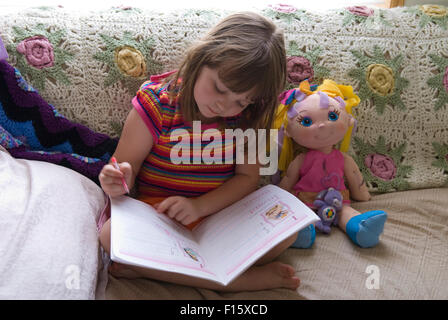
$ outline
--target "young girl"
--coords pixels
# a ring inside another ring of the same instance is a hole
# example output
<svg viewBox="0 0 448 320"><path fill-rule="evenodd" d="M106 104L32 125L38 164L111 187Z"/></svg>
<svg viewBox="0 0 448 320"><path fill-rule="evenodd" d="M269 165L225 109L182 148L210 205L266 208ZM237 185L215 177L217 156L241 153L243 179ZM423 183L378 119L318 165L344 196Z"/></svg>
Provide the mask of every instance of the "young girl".
<svg viewBox="0 0 448 320"><path fill-rule="evenodd" d="M116 170L111 164L105 165L99 176L102 188L111 198L126 193L120 179L124 177L129 187L138 186L137 198L154 206L159 213L163 213L190 228L199 220L228 206L255 190L259 180L259 164L217 164L197 163L194 158L190 163L174 164L170 158L171 150L178 140L171 141L170 136L174 129L185 129L192 133L192 121L201 120L201 132L209 128L221 128L224 142L224 128L268 128L272 121L278 97L284 86L286 77L286 63L283 34L272 22L254 13L238 13L226 18L210 31L204 38L188 51L185 59L176 73L152 77L150 82L144 83L133 100L133 107L126 120L121 137L114 155L118 161L120 170ZM133 277L146 277L186 285L227 291L256 290L283 287L294 289L299 286L299 279L294 276L294 269L289 265L271 261L294 242L294 236L275 248L237 279L226 287L208 281L181 275L113 263L109 271L116 276ZM106 252L110 251L110 219L102 227L100 241ZM230 147L236 148L232 140Z"/></svg>
<svg viewBox="0 0 448 320"><path fill-rule="evenodd" d="M286 91L276 119L276 126L283 124L283 128L286 138L283 142L283 153L280 157L279 169L287 168L279 186L293 193L306 204L315 209L324 202L318 195L330 191L332 195L337 194L336 205L326 206L332 209L324 214L320 212L322 220L315 226L325 233L330 232L330 225L337 223L341 229L345 231L351 240L360 247L373 247L378 243L388 214L381 210L373 210L362 214L350 206L350 198L360 201L366 201L371 198L361 173L355 161L348 155L333 147L341 141L341 149L346 152L350 139L351 131L355 121L351 114L351 109L359 103L359 97L354 94L352 87L340 85L328 79L313 92L307 81L302 82L297 90ZM309 248L313 244L315 233L314 227L310 226L300 232L293 246L300 248ZM294 140L297 144L308 149L292 160L290 139Z"/></svg>

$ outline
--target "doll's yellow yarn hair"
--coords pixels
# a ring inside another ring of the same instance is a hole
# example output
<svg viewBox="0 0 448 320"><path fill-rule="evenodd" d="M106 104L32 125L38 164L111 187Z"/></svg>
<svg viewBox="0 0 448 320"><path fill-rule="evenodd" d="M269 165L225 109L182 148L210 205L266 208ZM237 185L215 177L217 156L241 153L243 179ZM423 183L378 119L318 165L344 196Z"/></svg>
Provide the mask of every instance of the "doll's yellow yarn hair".
<svg viewBox="0 0 448 320"><path fill-rule="evenodd" d="M360 103L360 99L354 92L352 86L339 85L334 81L329 79L325 79L322 84L312 91L309 82L305 80L301 82L298 89L290 90L286 92L287 97L285 97L277 108L276 115L273 126L275 129L286 130L288 122L288 110L297 102L296 95L297 90L308 96L319 92L323 92L332 98L340 97L345 103L345 110L351 115L353 115L352 108L356 106ZM292 139L284 135L283 140L278 142L281 144L281 152L279 158L278 168L284 174L289 165L292 161L294 156L293 151ZM340 150L343 152L347 152L349 147L353 127L350 126L340 145Z"/></svg>

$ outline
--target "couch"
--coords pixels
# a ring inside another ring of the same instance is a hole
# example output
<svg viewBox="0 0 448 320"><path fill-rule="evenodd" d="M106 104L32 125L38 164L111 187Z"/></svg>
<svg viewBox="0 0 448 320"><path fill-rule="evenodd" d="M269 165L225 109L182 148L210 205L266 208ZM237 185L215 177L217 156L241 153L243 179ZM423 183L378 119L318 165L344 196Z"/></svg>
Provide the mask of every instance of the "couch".
<svg viewBox="0 0 448 320"><path fill-rule="evenodd" d="M312 249L288 249L277 259L292 265L302 283L296 291L281 289L251 292L225 293L144 279L119 279L107 274L106 266L108 257L101 253L96 236L96 222L106 202L105 196L91 177L58 164L14 157L5 148L0 152L1 214L1 270L9 270L0 276L0 297L11 299L289 299L448 299L448 289L448 103L448 7L430 5L389 9L354 7L312 12L283 4L252 9L271 19L284 30L288 60L288 87L292 87L305 78L318 82L325 78L353 86L362 101L353 111L358 123L349 151L359 166L373 196L370 201L352 204L358 210L382 209L388 212L388 218L378 246L368 249L357 248L339 228L333 228L330 235L318 234ZM136 90L150 75L172 70L188 46L224 16L239 9L174 9L121 7L79 11L67 10L60 6L31 8L0 15L0 36L8 52L8 63L16 68L27 82L61 115L68 119L114 139L118 137ZM37 40L41 49L40 53L32 51ZM269 177L263 177L260 184L269 183Z"/></svg>

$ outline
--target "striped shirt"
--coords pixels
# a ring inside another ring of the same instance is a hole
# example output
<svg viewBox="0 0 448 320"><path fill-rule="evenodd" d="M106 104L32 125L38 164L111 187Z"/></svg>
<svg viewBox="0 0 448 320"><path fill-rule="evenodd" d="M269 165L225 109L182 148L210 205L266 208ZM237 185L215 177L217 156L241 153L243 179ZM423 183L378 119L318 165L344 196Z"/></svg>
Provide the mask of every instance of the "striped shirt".
<svg viewBox="0 0 448 320"><path fill-rule="evenodd" d="M140 198L149 197L166 197L175 195L189 197L196 197L215 189L234 175L235 167L235 146L234 139L225 139L224 130L218 130L218 123L202 124L198 122L185 122L176 98L171 101L166 90L167 84L163 84L157 81L161 77L154 77L142 85L132 101L135 108L145 123L153 138L153 147L144 162L137 176L137 181ZM226 124L230 126L236 124L237 117L225 119ZM212 135L213 139L207 138L207 134ZM177 156L175 160L171 155ZM216 163L210 163L214 159Z"/></svg>

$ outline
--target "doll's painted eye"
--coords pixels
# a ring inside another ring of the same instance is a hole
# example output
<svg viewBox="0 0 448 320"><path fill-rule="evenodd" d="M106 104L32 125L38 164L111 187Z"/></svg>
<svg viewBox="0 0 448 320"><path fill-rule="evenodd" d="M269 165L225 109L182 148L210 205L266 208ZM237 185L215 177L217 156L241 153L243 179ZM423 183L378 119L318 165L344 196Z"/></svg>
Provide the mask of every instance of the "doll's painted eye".
<svg viewBox="0 0 448 320"><path fill-rule="evenodd" d="M330 113L329 111L328 118L331 121L337 121L339 117L339 116L336 112L332 111Z"/></svg>
<svg viewBox="0 0 448 320"><path fill-rule="evenodd" d="M307 127L311 126L312 124L312 119L308 117L304 117L300 122L302 126Z"/></svg>

